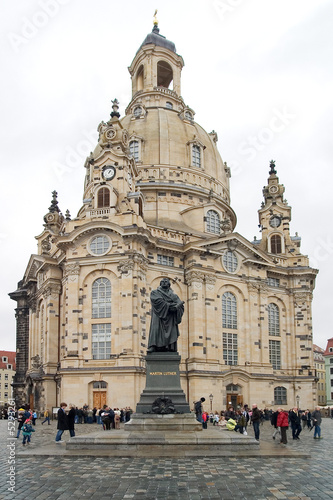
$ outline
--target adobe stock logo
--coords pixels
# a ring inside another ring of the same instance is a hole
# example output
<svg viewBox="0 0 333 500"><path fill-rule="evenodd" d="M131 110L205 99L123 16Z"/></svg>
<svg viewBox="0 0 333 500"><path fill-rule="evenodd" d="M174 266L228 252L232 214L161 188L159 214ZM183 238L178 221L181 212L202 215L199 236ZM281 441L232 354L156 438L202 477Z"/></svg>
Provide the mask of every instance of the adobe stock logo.
<svg viewBox="0 0 333 500"><path fill-rule="evenodd" d="M285 105L282 110L274 108L272 110L272 116L269 121L267 126L262 128L253 136L248 136L246 140L242 141L237 148L237 153L246 158L246 162L250 162L254 160L259 152L263 151L267 146L273 142L277 134L281 134L291 123L297 116L287 110ZM243 168L237 160L229 161L228 163L232 171L233 176L240 174L242 172Z"/></svg>
<svg viewBox="0 0 333 500"><path fill-rule="evenodd" d="M83 129L82 134L84 138L77 143L76 147L68 146L65 149L65 153L64 158L61 162L57 161L53 162L52 168L55 174L59 181L62 181L65 174L70 173L75 169L84 165L84 162L87 156L96 147L98 140L97 134L95 130L85 131Z"/></svg>
<svg viewBox="0 0 333 500"><path fill-rule="evenodd" d="M40 9L35 12L30 18L26 17L22 17L22 24L19 33L10 32L7 36L14 51L19 52L20 48L26 45L34 38L38 35L40 29L44 28L49 23L50 19L55 17L59 12L61 6L68 4L71 0L40 0L38 3Z"/></svg>
<svg viewBox="0 0 333 500"><path fill-rule="evenodd" d="M243 0L224 0L226 1L218 0L213 0L213 5L217 13L218 16L222 21L226 15L234 12L236 8L240 6L243 2Z"/></svg>

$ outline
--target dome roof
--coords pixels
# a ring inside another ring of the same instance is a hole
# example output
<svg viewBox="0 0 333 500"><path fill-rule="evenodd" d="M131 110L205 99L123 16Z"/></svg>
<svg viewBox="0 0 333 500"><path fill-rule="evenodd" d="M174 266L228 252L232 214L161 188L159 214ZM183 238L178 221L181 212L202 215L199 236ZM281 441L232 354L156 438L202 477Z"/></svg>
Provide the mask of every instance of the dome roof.
<svg viewBox="0 0 333 500"><path fill-rule="evenodd" d="M182 119L178 112L174 110L160 107L147 108L147 113L144 119L133 120L132 115L128 115L121 119L122 126L127 129L129 136L137 136L142 139L145 145L142 151L140 166L151 165L162 165L195 171L196 174L205 174L211 178L216 179L224 188L224 194L229 198L229 190L228 181L223 162L214 140L216 134L208 134L200 125L195 122ZM195 167L191 167L191 154L190 147L192 143L197 143L202 147L203 153L203 159L202 168Z"/></svg>
<svg viewBox="0 0 333 500"><path fill-rule="evenodd" d="M163 36L159 34L159 30L155 25L152 31L152 32L148 34L143 42L139 48L137 52L139 52L141 48L145 45L152 44L163 47L175 53L176 53L176 49L175 44L171 41L170 41Z"/></svg>

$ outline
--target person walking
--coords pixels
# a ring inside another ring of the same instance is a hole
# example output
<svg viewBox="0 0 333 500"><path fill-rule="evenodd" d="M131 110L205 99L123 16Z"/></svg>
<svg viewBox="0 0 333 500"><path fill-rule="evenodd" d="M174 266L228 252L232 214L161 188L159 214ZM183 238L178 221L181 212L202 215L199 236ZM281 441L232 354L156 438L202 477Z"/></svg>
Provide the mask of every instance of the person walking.
<svg viewBox="0 0 333 500"><path fill-rule="evenodd" d="M294 440L300 440L299 435L302 430L300 418L298 410L298 408L294 407L289 413L289 419L291 424L292 432L292 436Z"/></svg>
<svg viewBox="0 0 333 500"><path fill-rule="evenodd" d="M271 419L271 425L274 426L274 430L275 429L271 438L275 440L276 436L279 435L280 435L280 429L277 424L277 419L279 414L279 410L278 410L272 414Z"/></svg>
<svg viewBox="0 0 333 500"><path fill-rule="evenodd" d="M27 419L23 425L22 428L23 439L22 444L24 447L27 441L27 444L30 444L32 431L33 432L35 432L35 431L32 426L32 419Z"/></svg>
<svg viewBox="0 0 333 500"><path fill-rule="evenodd" d="M255 437L256 440L259 441L260 435L260 427L261 415L259 410L256 404L253 404L252 407L252 414L251 419L254 431Z"/></svg>
<svg viewBox="0 0 333 500"><path fill-rule="evenodd" d="M322 418L319 405L318 407L317 405L315 408L315 410L311 415L314 427L314 439L321 439L321 424Z"/></svg>
<svg viewBox="0 0 333 500"><path fill-rule="evenodd" d="M68 417L65 411L67 404L65 403L61 403L60 407L57 414L57 419L58 419L57 423L57 427L58 431L55 440L56 443L62 443L61 439L62 435L65 430L69 430L68 421Z"/></svg>
<svg viewBox="0 0 333 500"><path fill-rule="evenodd" d="M68 415L68 430L69 428L70 437L74 437L75 435L75 431L74 427L76 414L76 410L75 406L71 405L70 404L70 409Z"/></svg>
<svg viewBox="0 0 333 500"><path fill-rule="evenodd" d="M278 408L277 422L277 426L280 430L281 434L281 444L286 445L287 443L287 433L286 433L289 426L289 417L288 412L283 410L282 408Z"/></svg>
<svg viewBox="0 0 333 500"><path fill-rule="evenodd" d="M51 425L50 422L49 409L47 409L46 411L45 409L44 416L44 422L43 420L42 425L46 422L48 422L48 425Z"/></svg>
<svg viewBox="0 0 333 500"><path fill-rule="evenodd" d="M23 426L26 419L24 413L24 409L20 408L18 411L17 422L18 422L18 426L16 438L19 438L21 430Z"/></svg>

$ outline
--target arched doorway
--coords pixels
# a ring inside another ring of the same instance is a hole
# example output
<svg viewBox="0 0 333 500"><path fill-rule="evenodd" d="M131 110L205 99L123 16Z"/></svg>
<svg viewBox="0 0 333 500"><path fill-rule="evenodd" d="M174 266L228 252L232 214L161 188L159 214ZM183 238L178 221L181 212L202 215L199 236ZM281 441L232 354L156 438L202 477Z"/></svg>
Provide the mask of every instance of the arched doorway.
<svg viewBox="0 0 333 500"><path fill-rule="evenodd" d="M103 405L107 404L107 383L104 381L100 381L96 382L92 382L93 397L93 408L95 408L99 409L103 407Z"/></svg>
<svg viewBox="0 0 333 500"><path fill-rule="evenodd" d="M241 387L238 385L232 384L230 384L226 386L227 406L227 408L232 405L235 410L241 408L243 405L243 395L239 393L241 392Z"/></svg>

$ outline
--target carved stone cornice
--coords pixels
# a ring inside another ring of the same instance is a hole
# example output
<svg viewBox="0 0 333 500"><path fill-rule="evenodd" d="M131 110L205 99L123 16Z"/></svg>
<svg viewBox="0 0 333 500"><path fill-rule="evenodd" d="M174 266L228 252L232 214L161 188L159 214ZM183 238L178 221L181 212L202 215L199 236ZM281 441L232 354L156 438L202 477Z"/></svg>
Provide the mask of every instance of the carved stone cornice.
<svg viewBox="0 0 333 500"><path fill-rule="evenodd" d="M191 285L194 283L203 283L205 279L205 275L203 272L194 270L186 270L185 273L185 281L187 285Z"/></svg>
<svg viewBox="0 0 333 500"><path fill-rule="evenodd" d="M80 272L80 265L76 263L72 263L70 264L66 264L64 267L64 269L63 274L66 279L67 278L70 276L78 276Z"/></svg>
<svg viewBox="0 0 333 500"><path fill-rule="evenodd" d="M311 291L298 291L294 290L293 293L294 306L297 307L299 307L306 304L307 302L311 302L313 297L313 295Z"/></svg>
<svg viewBox="0 0 333 500"><path fill-rule="evenodd" d="M120 263L119 264L117 267L118 271L122 274L130 272L134 269L134 261L131 259L129 259L125 261Z"/></svg>
<svg viewBox="0 0 333 500"><path fill-rule="evenodd" d="M45 299L49 297L56 299L60 297L59 296L61 293L62 287L60 283L49 283L45 288L43 291L43 295Z"/></svg>

